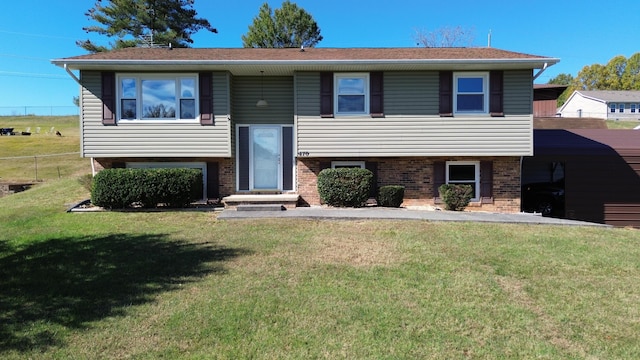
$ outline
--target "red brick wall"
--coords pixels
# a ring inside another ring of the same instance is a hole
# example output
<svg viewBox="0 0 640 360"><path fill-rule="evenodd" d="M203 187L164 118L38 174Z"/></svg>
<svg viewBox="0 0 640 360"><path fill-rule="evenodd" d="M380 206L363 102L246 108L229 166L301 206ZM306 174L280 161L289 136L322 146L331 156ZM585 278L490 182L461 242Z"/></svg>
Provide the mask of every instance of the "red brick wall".
<svg viewBox="0 0 640 360"><path fill-rule="evenodd" d="M520 157L490 157L478 158L464 157L442 158L417 158L380 158L358 159L377 163L377 186L392 185L401 185L405 186L404 206L435 206L444 207L444 204L434 204L433 165L434 161L452 161L457 160L478 161L489 160L493 161L493 203L473 203L469 205L468 210L475 210L508 213L520 212ZM321 171L321 167L330 164L331 159L305 158L299 158L297 162L297 179L298 191L302 204L319 205L320 201L317 189L317 174Z"/></svg>

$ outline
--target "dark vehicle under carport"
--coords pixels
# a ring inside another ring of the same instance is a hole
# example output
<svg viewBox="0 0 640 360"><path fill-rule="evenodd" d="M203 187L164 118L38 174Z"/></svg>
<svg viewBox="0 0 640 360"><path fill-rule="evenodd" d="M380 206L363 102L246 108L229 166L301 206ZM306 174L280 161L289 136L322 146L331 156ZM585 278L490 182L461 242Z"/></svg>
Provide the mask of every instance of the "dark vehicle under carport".
<svg viewBox="0 0 640 360"><path fill-rule="evenodd" d="M640 130L618 130L580 129L578 130L534 130L534 156L524 157L522 163L523 211L532 210L529 199L525 199L527 185L544 183L559 185L562 178L564 185L564 209L557 208L552 215L578 220L609 224L616 226L627 226L640 227ZM534 211L541 209L537 203Z"/></svg>

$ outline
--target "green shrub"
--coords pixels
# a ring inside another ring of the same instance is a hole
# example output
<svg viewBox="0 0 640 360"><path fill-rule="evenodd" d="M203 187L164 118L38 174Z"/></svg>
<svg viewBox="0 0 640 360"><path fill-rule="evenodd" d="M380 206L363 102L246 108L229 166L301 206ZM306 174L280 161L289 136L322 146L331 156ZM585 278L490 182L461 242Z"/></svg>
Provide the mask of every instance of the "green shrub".
<svg viewBox="0 0 640 360"><path fill-rule="evenodd" d="M336 169L325 169L320 172L318 176L318 191L322 202L331 206L346 207L362 207L368 200L372 184L373 176L372 172L366 169L356 168L338 168Z"/></svg>
<svg viewBox="0 0 640 360"><path fill-rule="evenodd" d="M183 207L200 198L202 191L202 174L200 170L194 169L106 169L99 172L94 178L90 201L95 205L110 209L116 208L121 209L137 205L149 208L163 204L169 207Z"/></svg>
<svg viewBox="0 0 640 360"><path fill-rule="evenodd" d="M397 185L387 185L379 188L377 198L377 205L385 207L400 207L403 201L405 187Z"/></svg>
<svg viewBox="0 0 640 360"><path fill-rule="evenodd" d="M438 188L440 196L445 204L447 210L460 211L464 210L469 203L471 199L472 195L472 189L471 185L453 184L443 184Z"/></svg>

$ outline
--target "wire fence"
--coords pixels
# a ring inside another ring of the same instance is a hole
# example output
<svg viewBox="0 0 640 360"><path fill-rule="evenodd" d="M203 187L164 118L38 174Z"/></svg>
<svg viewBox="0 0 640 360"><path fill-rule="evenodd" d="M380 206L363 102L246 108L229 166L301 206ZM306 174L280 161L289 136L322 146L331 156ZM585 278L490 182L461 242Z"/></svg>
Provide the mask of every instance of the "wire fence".
<svg viewBox="0 0 640 360"><path fill-rule="evenodd" d="M80 171L85 172L90 172L90 160L81 158L78 151L66 153L37 155L6 157L0 157L0 182L7 181L32 181L36 182L49 180L63 178L76 174Z"/></svg>
<svg viewBox="0 0 640 360"><path fill-rule="evenodd" d="M20 106L0 107L0 116L54 116L79 115L79 106Z"/></svg>

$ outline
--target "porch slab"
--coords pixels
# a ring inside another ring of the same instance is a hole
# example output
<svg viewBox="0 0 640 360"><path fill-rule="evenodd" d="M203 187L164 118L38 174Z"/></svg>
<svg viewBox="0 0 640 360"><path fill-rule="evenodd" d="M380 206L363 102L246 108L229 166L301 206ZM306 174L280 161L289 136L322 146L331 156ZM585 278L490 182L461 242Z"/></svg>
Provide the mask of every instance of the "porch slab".
<svg viewBox="0 0 640 360"><path fill-rule="evenodd" d="M291 209L296 208L299 198L299 194L235 194L223 198L222 201L226 209L234 208L237 209L241 205L270 205L281 206L287 209Z"/></svg>

